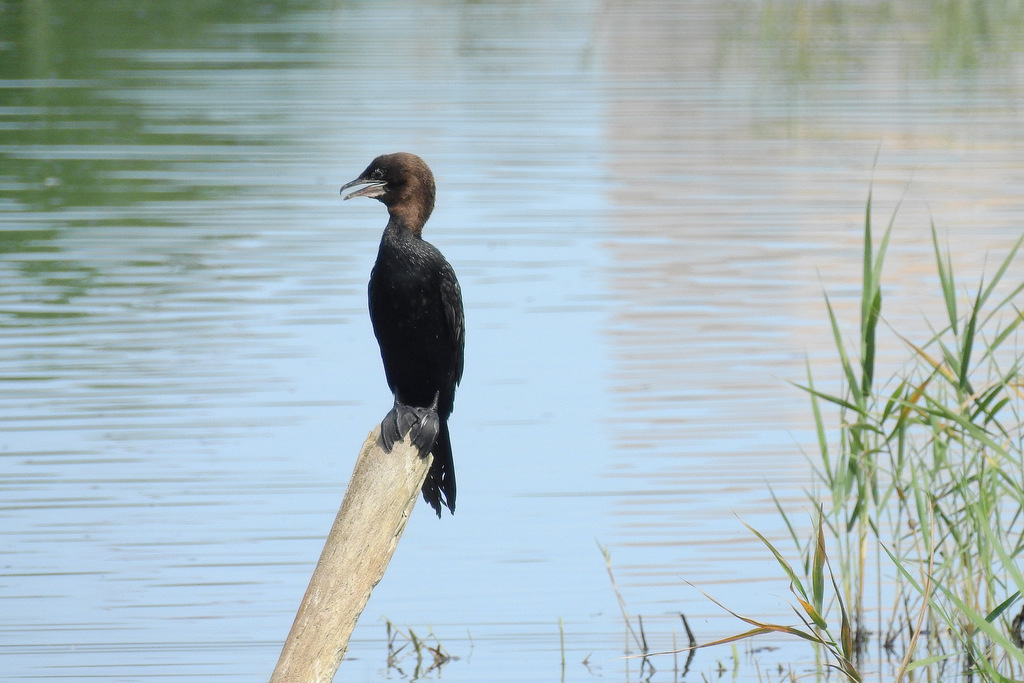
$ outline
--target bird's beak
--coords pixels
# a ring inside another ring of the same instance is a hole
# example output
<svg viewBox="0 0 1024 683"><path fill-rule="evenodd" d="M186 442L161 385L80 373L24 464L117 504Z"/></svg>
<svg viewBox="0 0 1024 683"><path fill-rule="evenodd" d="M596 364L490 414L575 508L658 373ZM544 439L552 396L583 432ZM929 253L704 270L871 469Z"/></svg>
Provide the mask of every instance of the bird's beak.
<svg viewBox="0 0 1024 683"><path fill-rule="evenodd" d="M386 185L385 181L365 179L361 177L342 186L340 191L344 201L356 197L368 197L373 198L378 197L384 194ZM357 186L364 186L346 195L345 190Z"/></svg>

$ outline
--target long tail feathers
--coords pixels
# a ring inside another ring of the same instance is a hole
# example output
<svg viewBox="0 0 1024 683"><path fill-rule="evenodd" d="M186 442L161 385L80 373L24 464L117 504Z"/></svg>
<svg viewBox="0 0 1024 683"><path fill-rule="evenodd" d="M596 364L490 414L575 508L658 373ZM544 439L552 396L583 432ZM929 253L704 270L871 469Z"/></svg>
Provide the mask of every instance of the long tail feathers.
<svg viewBox="0 0 1024 683"><path fill-rule="evenodd" d="M456 486L455 471L447 422L442 419L436 442L431 452L434 459L423 485L422 490L423 498L434 510L440 519L442 511L442 504L454 514L456 494Z"/></svg>

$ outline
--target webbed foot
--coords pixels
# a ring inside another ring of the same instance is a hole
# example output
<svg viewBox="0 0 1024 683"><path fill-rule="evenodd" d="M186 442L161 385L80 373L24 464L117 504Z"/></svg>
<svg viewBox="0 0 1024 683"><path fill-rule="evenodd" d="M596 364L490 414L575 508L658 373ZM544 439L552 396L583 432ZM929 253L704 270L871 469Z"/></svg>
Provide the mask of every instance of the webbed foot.
<svg viewBox="0 0 1024 683"><path fill-rule="evenodd" d="M425 456L433 447L440 430L440 420L437 412L438 402L438 394L435 395L432 405L428 407L422 407L405 405L396 399L393 407L381 422L381 438L386 452L390 453L393 448L394 444L404 439L407 434L411 435L411 440L420 452L421 456Z"/></svg>

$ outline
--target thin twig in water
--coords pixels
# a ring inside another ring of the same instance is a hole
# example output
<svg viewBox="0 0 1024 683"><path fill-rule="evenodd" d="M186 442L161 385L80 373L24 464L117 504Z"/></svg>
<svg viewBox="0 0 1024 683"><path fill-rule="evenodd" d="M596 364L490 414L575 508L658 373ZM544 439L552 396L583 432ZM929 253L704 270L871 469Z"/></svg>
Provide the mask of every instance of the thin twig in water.
<svg viewBox="0 0 1024 683"><path fill-rule="evenodd" d="M679 613L688 638L689 644L689 652L683 669L682 676L685 677L688 672L696 652L698 646L696 640L685 616L685 614Z"/></svg>
<svg viewBox="0 0 1024 683"><path fill-rule="evenodd" d="M565 677L566 662L565 655L564 623L560 616L559 621L560 651L561 653L561 681L564 683Z"/></svg>
<svg viewBox="0 0 1024 683"><path fill-rule="evenodd" d="M928 611L932 587L932 577L934 569L934 560L935 554L933 546L929 555L928 570L924 578L923 587L923 597L921 609L915 627L911 633L911 637L899 669L895 678L896 683L903 679L911 662L916 646L916 642L922 629L924 619ZM929 508L929 525L934 535L934 522L933 511ZM935 538L931 534L930 538Z"/></svg>
<svg viewBox="0 0 1024 683"><path fill-rule="evenodd" d="M637 646L641 648L646 654L646 647L642 645L641 639L637 635L631 624L631 620L624 600L618 589L612 569L610 553L606 547L602 546L598 542L598 547L605 559L607 571L623 617L627 630L633 638Z"/></svg>

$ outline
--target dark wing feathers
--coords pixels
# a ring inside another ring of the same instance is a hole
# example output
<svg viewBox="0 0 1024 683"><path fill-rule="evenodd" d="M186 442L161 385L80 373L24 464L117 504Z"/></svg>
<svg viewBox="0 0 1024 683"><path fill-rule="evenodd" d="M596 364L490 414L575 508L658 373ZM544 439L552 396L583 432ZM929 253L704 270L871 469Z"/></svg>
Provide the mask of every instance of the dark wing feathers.
<svg viewBox="0 0 1024 683"><path fill-rule="evenodd" d="M453 268L445 260L441 273L440 289L445 317L451 335L455 342L454 346L457 354L455 368L455 383L457 384L461 381L464 365L465 327L464 312L460 286L455 275Z"/></svg>

